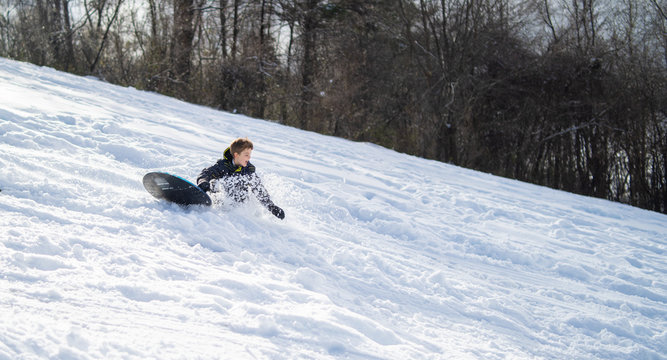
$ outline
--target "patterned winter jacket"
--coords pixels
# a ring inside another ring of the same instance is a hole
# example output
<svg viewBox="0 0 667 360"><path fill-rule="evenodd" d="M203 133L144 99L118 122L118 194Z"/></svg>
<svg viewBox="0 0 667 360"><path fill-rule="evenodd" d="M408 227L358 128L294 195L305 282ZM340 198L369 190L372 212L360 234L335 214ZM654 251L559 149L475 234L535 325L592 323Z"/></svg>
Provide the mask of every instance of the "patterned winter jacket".
<svg viewBox="0 0 667 360"><path fill-rule="evenodd" d="M255 174L255 166L248 162L247 166L234 165L230 147L224 151L223 158L218 160L214 165L203 169L197 179L197 184L201 187L204 182L208 183L212 190L214 187L211 181L216 180L215 189L219 191L220 185L231 199L238 202L247 202L249 190L253 192L259 201L266 207L271 207L273 204L267 191L263 185L259 176Z"/></svg>

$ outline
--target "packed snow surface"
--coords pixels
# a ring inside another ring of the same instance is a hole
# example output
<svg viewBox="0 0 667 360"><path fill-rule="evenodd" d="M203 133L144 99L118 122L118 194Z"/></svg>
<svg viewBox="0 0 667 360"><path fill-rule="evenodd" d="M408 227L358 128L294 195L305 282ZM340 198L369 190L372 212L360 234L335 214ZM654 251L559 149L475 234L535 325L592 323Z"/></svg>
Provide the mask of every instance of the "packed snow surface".
<svg viewBox="0 0 667 360"><path fill-rule="evenodd" d="M170 98L0 58L0 359L583 359L667 359L667 216L615 203L569 194L402 154L367 143L357 143L181 102ZM286 209L286 220L276 219L255 201L238 207L228 206L222 198L211 208L186 208L156 200L141 186L144 173L163 170L194 181L201 169L214 163L233 139L246 136L255 142L252 160L276 204Z"/></svg>

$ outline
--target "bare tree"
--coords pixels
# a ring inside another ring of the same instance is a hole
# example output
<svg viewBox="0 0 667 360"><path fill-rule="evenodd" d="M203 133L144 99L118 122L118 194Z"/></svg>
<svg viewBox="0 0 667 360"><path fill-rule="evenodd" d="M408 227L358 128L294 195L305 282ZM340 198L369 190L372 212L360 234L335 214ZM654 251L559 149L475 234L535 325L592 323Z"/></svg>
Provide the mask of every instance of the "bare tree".
<svg viewBox="0 0 667 360"><path fill-rule="evenodd" d="M173 31L170 54L171 60L171 81L173 81L173 91L176 97L185 99L189 98L189 82L191 70L191 58L193 50L194 28L195 4L194 0L174 0L173 13Z"/></svg>

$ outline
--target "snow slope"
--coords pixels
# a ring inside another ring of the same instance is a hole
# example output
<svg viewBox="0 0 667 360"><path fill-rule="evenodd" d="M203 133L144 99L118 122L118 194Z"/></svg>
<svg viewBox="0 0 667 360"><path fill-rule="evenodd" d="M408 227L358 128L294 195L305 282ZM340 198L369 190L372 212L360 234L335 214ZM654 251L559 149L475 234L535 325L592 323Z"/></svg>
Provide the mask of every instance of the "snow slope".
<svg viewBox="0 0 667 360"><path fill-rule="evenodd" d="M667 216L627 206L565 193L401 154L371 144L351 142L180 102L173 99L0 58L0 359L625 359L667 359ZM232 139L246 135L256 143L252 159L274 200L288 215L282 222L254 203L236 208L217 205L212 209L185 209L153 199L142 187L141 178L147 171L168 171L193 180L202 168L215 162Z"/></svg>

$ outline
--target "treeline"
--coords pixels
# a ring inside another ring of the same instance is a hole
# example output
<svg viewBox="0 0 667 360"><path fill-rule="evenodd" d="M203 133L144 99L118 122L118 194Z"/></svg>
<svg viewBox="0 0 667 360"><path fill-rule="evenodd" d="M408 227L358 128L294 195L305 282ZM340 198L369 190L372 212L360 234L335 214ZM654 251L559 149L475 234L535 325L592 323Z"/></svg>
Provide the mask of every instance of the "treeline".
<svg viewBox="0 0 667 360"><path fill-rule="evenodd" d="M93 75L113 83L162 93L188 101L350 139L377 143L403 152L581 194L609 199L667 213L667 5L665 0L191 0L0 0L0 55L83 75Z"/></svg>

